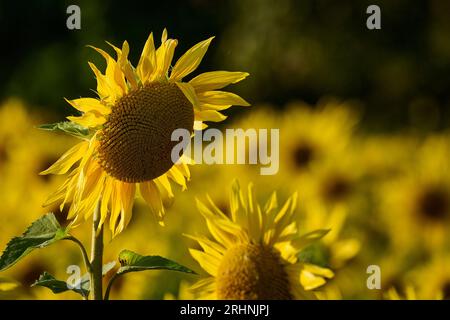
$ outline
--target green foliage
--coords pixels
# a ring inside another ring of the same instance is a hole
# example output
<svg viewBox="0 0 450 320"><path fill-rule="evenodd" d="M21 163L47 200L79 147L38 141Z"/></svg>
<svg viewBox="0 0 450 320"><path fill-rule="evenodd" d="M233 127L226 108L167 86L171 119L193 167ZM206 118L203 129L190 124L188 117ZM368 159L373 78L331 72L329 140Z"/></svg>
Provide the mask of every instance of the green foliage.
<svg viewBox="0 0 450 320"><path fill-rule="evenodd" d="M65 292L70 290L75 292L85 297L89 296L89 291L90 283L88 275L81 278L79 284L73 288L68 286L68 284L64 281L55 279L50 273L44 272L35 283L32 284L32 286L41 286L50 289L53 293L57 294Z"/></svg>
<svg viewBox="0 0 450 320"><path fill-rule="evenodd" d="M65 239L69 237L69 235L65 229L60 226L53 213L49 213L40 218L31 224L31 225L22 236L16 237L9 242L0 259L0 271L6 270L12 266L35 249L38 248L43 248L50 245L59 240Z"/></svg>
<svg viewBox="0 0 450 320"><path fill-rule="evenodd" d="M89 129L78 124L70 121L62 121L64 122L60 122L49 124L43 124L38 126L38 128L43 130L50 131L60 131L78 138L85 139L89 139L90 135Z"/></svg>
<svg viewBox="0 0 450 320"><path fill-rule="evenodd" d="M117 272L118 275L124 274L130 272L142 271L149 270L166 270L177 271L187 273L195 274L195 272L186 267L168 259L164 258L160 256L143 256L133 252L129 250L123 250L119 255L119 259L121 266Z"/></svg>

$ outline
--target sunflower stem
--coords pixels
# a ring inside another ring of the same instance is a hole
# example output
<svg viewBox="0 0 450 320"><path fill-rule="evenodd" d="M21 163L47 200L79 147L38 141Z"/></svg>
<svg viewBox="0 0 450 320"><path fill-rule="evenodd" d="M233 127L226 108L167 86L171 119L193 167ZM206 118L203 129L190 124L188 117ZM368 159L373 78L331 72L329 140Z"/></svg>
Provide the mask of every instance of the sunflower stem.
<svg viewBox="0 0 450 320"><path fill-rule="evenodd" d="M77 244L80 249L83 259L84 263L86 268L89 273L92 273L92 267L86 250L83 244L76 238L72 236L69 237L64 240L69 240Z"/></svg>
<svg viewBox="0 0 450 320"><path fill-rule="evenodd" d="M92 268L90 286L92 294L93 300L103 300L102 285L102 276L103 254L103 225L99 229L100 217L100 209L99 211L100 201L99 203L94 211L93 218L92 240L91 245L91 270Z"/></svg>
<svg viewBox="0 0 450 320"><path fill-rule="evenodd" d="M119 275L116 273L110 280L107 287L105 294L105 296L104 300L109 300L109 296L112 285L116 279L117 279Z"/></svg>

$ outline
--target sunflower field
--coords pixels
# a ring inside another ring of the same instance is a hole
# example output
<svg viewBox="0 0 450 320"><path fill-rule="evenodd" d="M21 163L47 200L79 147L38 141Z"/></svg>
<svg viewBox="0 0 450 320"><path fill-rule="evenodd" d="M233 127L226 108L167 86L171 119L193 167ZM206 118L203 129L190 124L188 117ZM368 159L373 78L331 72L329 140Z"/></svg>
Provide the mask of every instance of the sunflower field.
<svg viewBox="0 0 450 320"><path fill-rule="evenodd" d="M4 69L0 77L0 234L0 300L106 299L117 300L281 300L302 299L337 300L450 300L450 37L449 2L444 0L419 1L413 7L408 1L379 1L381 29L371 30L366 26L368 1L349 2L280 0L276 2L255 0L206 1L195 0L157 4L131 0L118 6L95 1L76 1L80 16L79 27L69 28L73 13L69 1L0 4L0 27L6 47L2 50ZM196 140L204 143L191 154L173 151L179 141L172 138L177 129L185 132L192 146ZM237 129L246 134L242 144L231 145L227 133Z"/></svg>

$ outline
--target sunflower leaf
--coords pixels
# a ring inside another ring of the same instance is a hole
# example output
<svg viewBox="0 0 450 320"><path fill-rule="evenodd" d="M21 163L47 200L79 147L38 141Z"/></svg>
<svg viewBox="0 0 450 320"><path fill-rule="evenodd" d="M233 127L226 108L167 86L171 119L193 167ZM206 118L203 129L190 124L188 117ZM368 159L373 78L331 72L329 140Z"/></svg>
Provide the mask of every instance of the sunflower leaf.
<svg viewBox="0 0 450 320"><path fill-rule="evenodd" d="M68 231L60 226L53 213L48 213L32 223L22 236L16 237L9 241L0 259L0 271L8 269L36 248L44 248L59 240L65 239L69 237Z"/></svg>
<svg viewBox="0 0 450 320"><path fill-rule="evenodd" d="M90 134L89 129L78 124L70 121L62 121L64 122L60 122L49 124L43 124L38 126L38 128L43 130L50 131L61 131L68 134L78 138L85 139L90 137Z"/></svg>
<svg viewBox="0 0 450 320"><path fill-rule="evenodd" d="M45 287L49 289L56 294L62 293L70 290L76 292L86 298L89 294L89 276L82 277L77 285L73 286L69 286L69 284L62 280L58 280L48 273L44 272L30 287L38 286Z"/></svg>
<svg viewBox="0 0 450 320"><path fill-rule="evenodd" d="M330 258L329 253L325 246L321 242L317 242L311 244L307 246L298 254L298 258L300 262L308 263L323 267L328 267L330 262Z"/></svg>
<svg viewBox="0 0 450 320"><path fill-rule="evenodd" d="M195 274L195 272L186 267L168 259L164 258L160 256L143 256L133 252L129 250L123 250L119 255L119 259L121 266L117 272L118 275L124 274L129 272L133 272L149 270L169 270Z"/></svg>

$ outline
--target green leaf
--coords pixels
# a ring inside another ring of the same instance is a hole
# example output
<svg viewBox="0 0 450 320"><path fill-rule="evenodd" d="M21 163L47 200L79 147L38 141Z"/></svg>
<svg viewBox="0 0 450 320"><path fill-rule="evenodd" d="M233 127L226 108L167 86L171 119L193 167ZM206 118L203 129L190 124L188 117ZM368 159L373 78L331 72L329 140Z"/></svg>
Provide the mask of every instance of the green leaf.
<svg viewBox="0 0 450 320"><path fill-rule="evenodd" d="M89 129L78 124L70 121L62 121L64 122L60 122L51 124L43 124L38 126L39 129L50 131L61 131L70 135L74 136L78 138L86 139L90 137L90 134Z"/></svg>
<svg viewBox="0 0 450 320"><path fill-rule="evenodd" d="M69 237L69 235L66 230L62 228L56 219L53 213L49 213L32 223L22 236L13 238L7 245L0 259L0 271L8 269L36 248L43 248L50 245L55 242Z"/></svg>
<svg viewBox="0 0 450 320"><path fill-rule="evenodd" d="M45 287L49 289L56 294L62 293L70 290L76 292L86 298L89 294L89 275L84 276L80 279L80 283L75 287L71 287L64 281L55 279L50 273L44 272L35 283L31 285L32 287L37 286Z"/></svg>
<svg viewBox="0 0 450 320"><path fill-rule="evenodd" d="M124 273L132 272L150 270L169 270L195 274L195 272L175 262L160 256L143 256L128 250L123 250L119 255L119 259L121 266L117 272L117 275L126 274Z"/></svg>
<svg viewBox="0 0 450 320"><path fill-rule="evenodd" d="M330 260L330 253L327 247L322 244L324 243L319 242L315 242L304 248L298 255L298 259L302 262L314 264L323 267L328 268Z"/></svg>
<svg viewBox="0 0 450 320"><path fill-rule="evenodd" d="M48 288L54 293L56 294L64 292L71 290L85 297L89 297L90 283L90 277L89 273L87 273L81 277L79 285L73 287L69 287L67 283L61 280L58 280L49 273L45 272L30 286L40 286ZM113 261L103 265L102 270L102 275L104 276L110 271L114 268L117 263Z"/></svg>

